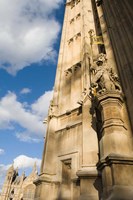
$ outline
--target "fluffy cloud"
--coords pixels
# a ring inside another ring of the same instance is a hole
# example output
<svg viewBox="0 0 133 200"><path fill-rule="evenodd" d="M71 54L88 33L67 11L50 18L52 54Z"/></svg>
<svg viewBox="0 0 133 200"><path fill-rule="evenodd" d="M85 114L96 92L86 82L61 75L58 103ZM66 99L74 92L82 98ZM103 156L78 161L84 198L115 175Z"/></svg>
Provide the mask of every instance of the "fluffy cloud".
<svg viewBox="0 0 133 200"><path fill-rule="evenodd" d="M4 154L5 153L4 149L0 149L0 155Z"/></svg>
<svg viewBox="0 0 133 200"><path fill-rule="evenodd" d="M16 133L16 137L21 141L24 142L33 143L31 142L37 143L41 142L41 139L33 137L34 136L30 136L28 132L23 132L19 133L20 132Z"/></svg>
<svg viewBox="0 0 133 200"><path fill-rule="evenodd" d="M31 93L31 89L27 88L23 88L20 92L20 94L26 94Z"/></svg>
<svg viewBox="0 0 133 200"><path fill-rule="evenodd" d="M30 111L31 110L26 110L26 109L23 104L20 103L17 99L16 95L13 93L9 92L5 97L3 97L0 103L0 111L2 114L0 116L0 126L3 122L3 121L7 123L8 124L10 124L12 121L17 123L24 128L29 130L29 131L34 133L38 132L42 133L43 131L43 126L37 115L33 115Z"/></svg>
<svg viewBox="0 0 133 200"><path fill-rule="evenodd" d="M6 165L0 164L0 176L1 178L4 174L5 176L6 171L8 170L11 165L9 164L10 165Z"/></svg>
<svg viewBox="0 0 133 200"><path fill-rule="evenodd" d="M36 158L32 158L24 155L21 155L17 157L14 159L14 168L18 168L17 167L20 169L32 168L36 162L36 165L40 168L41 163L41 159Z"/></svg>
<svg viewBox="0 0 133 200"><path fill-rule="evenodd" d="M0 104L0 129L13 129L16 124L20 126L21 127L23 131L19 132L16 133L17 138L21 140L21 141L34 142L39 142L39 141L38 137L43 136L45 131L45 128L42 122L43 122L43 118L46 117L48 109L49 103L52 97L52 91L48 91L43 94L36 102L30 105L27 104L29 103L22 103L17 100L17 97L15 93L10 92L5 96L1 99Z"/></svg>
<svg viewBox="0 0 133 200"><path fill-rule="evenodd" d="M1 0L0 3L0 67L6 70L11 74L16 74L16 72L33 63L39 62L44 60L51 59L55 54L53 47L53 45L57 39L60 28L60 26L56 20L53 15L53 11L58 8L60 4L63 0L25 0L21 1L17 0Z"/></svg>
<svg viewBox="0 0 133 200"><path fill-rule="evenodd" d="M48 102L52 99L53 93L53 91L47 91L46 93L39 98L36 102L31 105L31 107L33 111L33 112L42 117L46 116L46 114L48 110L49 104L51 102Z"/></svg>

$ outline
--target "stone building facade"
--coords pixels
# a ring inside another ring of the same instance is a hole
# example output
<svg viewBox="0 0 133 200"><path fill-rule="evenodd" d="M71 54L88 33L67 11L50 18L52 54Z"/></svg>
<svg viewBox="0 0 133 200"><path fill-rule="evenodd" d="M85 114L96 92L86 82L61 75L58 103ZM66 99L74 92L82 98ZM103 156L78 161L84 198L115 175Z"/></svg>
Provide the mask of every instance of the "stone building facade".
<svg viewBox="0 0 133 200"><path fill-rule="evenodd" d="M118 0L66 0L66 6L59 55L53 98L50 105L47 123L47 136L46 136L43 156L41 169L41 173L35 183L36 187L35 200L133 200L133 136L131 127L132 115L130 108L132 109L132 86L130 82L133 76L128 72L133 68L131 64L126 61L132 59L131 52L125 48L129 45L131 27L127 29L130 33L127 32L128 42L125 41L118 32L122 34L120 28L124 26L126 20L132 21L126 11L120 12L124 5L130 10L133 2L126 0L120 0L118 6ZM126 80L128 87L124 86ZM125 44L124 54L122 49ZM125 16L121 18L121 12ZM126 34L124 28L123 35ZM113 6L116 13L113 12ZM125 72L123 67L126 67Z"/></svg>
<svg viewBox="0 0 133 200"><path fill-rule="evenodd" d="M0 200L33 200L34 198L36 186L34 185L33 181L38 178L36 166L35 165L31 173L27 178L24 173L20 176L19 177L18 170L16 169L14 169L13 165L8 169L5 180L0 197Z"/></svg>
<svg viewBox="0 0 133 200"><path fill-rule="evenodd" d="M132 115L133 111L133 58L132 54L133 40L133 36L132 32L133 28L131 16L133 4L131 0L67 0L65 6L66 7L57 69L53 98L50 104L47 122L47 133L45 142L40 175L38 177L35 167L30 175L26 178L24 174L18 177L18 172L11 166L7 173L0 200L100 200L133 200L133 194L133 119Z"/></svg>

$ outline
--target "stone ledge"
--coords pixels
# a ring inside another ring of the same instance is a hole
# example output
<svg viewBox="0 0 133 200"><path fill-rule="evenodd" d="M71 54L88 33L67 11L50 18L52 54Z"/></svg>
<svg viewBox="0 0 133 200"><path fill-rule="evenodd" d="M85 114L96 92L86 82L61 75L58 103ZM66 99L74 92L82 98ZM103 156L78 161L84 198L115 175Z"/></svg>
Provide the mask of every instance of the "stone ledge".
<svg viewBox="0 0 133 200"><path fill-rule="evenodd" d="M92 170L82 169L78 171L77 171L76 175L80 178L88 178L92 179L98 177L99 175L97 170Z"/></svg>
<svg viewBox="0 0 133 200"><path fill-rule="evenodd" d="M100 170L104 168L105 166L109 166L113 164L120 164L133 165L133 157L130 157L117 154L109 154L106 158L102 158L97 165L97 168Z"/></svg>
<svg viewBox="0 0 133 200"><path fill-rule="evenodd" d="M112 121L110 120L109 119L107 123L106 119L105 122L104 122L100 131L100 133L104 133L103 132L106 128L113 127L121 127L125 129L126 131L127 129L127 128L122 120L120 122L118 121L119 122L114 121L114 123L112 119ZM116 120L115 117L114 120ZM106 132L106 134L107 134L107 133ZM125 134L125 133L124 132L124 134Z"/></svg>
<svg viewBox="0 0 133 200"><path fill-rule="evenodd" d="M52 183L56 184L60 184L60 182L56 181L49 180L45 178L39 178L33 182L36 186L41 184L44 183L48 183L52 184Z"/></svg>
<svg viewBox="0 0 133 200"><path fill-rule="evenodd" d="M110 98L120 99L122 103L123 101L123 94L121 92L117 91L106 91L102 93L97 95L96 97L98 101L102 101L107 99Z"/></svg>
<svg viewBox="0 0 133 200"><path fill-rule="evenodd" d="M62 128L55 131L55 133L59 133L64 130L68 130L75 127L79 125L82 125L82 121L79 121L79 122L72 124L70 124Z"/></svg>
<svg viewBox="0 0 133 200"><path fill-rule="evenodd" d="M45 182L48 183L54 183L52 182L56 183L52 180L52 176L56 174L47 174L41 173L43 174L40 174L39 178L34 181L33 183L36 185L38 185ZM50 178L50 176L51 176L51 177Z"/></svg>

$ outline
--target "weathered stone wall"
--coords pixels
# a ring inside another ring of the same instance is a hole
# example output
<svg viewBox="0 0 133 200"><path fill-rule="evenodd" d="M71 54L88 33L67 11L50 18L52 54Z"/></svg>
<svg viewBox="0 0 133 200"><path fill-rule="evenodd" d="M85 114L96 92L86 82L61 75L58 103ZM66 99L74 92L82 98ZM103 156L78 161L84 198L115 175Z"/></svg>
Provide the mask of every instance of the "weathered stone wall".
<svg viewBox="0 0 133 200"><path fill-rule="evenodd" d="M115 57L117 64L118 70L125 96L126 96L126 101L130 118L130 119L132 126L132 130L133 128L133 119L132 115L133 111L133 63L133 25L132 21L133 17L133 1L131 0L103 0L102 3L103 11L104 15L107 25L107 27L110 38L114 52Z"/></svg>

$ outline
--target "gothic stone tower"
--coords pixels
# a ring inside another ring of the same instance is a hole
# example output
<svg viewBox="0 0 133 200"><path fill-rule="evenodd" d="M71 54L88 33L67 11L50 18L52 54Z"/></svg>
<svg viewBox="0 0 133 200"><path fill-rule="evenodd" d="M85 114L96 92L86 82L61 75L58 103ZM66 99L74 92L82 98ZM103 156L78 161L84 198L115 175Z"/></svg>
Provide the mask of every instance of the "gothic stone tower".
<svg viewBox="0 0 133 200"><path fill-rule="evenodd" d="M34 186L33 181L37 179L38 175L37 176L37 171L36 164L35 164L31 173L27 178L23 172L21 176L19 176L18 171L18 169L14 169L14 167L13 165L8 169L5 180L3 185L1 194L0 195L0 200L32 200L34 199L35 191L35 184Z"/></svg>
<svg viewBox="0 0 133 200"><path fill-rule="evenodd" d="M22 189L22 185L25 177L24 174L22 176L18 176L18 169L14 169L13 164L8 170L6 176L3 186L1 195L0 196L0 200L20 200L21 198L20 199L20 194Z"/></svg>
<svg viewBox="0 0 133 200"><path fill-rule="evenodd" d="M108 28L105 19L105 14L103 11L102 1L88 0L68 0L66 5L60 50L53 98L49 110L47 125L47 131L41 169L41 173L39 177L35 182L37 187L35 200L133 200L133 162L132 135L126 107L124 95L119 78L118 71L108 32Z"/></svg>

